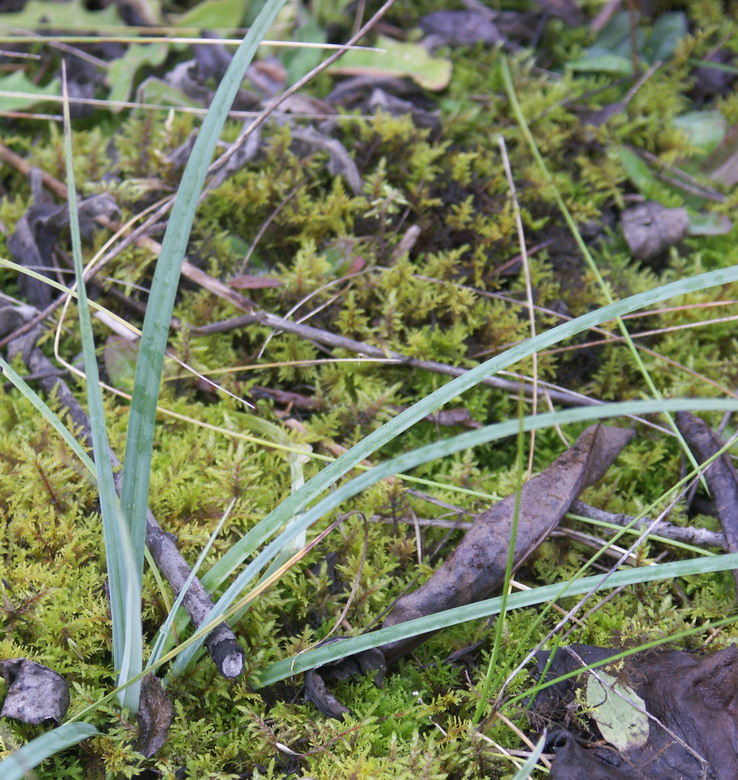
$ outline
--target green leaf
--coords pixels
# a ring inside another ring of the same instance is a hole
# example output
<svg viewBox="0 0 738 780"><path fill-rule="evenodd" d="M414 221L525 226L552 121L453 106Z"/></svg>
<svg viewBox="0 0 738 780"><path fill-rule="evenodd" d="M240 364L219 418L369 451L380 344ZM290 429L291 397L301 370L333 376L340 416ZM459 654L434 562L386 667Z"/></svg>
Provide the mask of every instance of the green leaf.
<svg viewBox="0 0 738 780"><path fill-rule="evenodd" d="M178 107L182 107L201 108L201 105L187 95L181 90L156 77L149 77L142 83L137 91L137 98L139 102L149 105L158 105Z"/></svg>
<svg viewBox="0 0 738 780"><path fill-rule="evenodd" d="M590 715L595 720L604 739L621 752L646 745L649 734L649 721L644 700L629 687L617 682L616 678L602 670L596 674L589 673L586 686L586 702L592 708Z"/></svg>
<svg viewBox="0 0 738 780"><path fill-rule="evenodd" d="M154 44L132 44L123 56L111 62L107 72L106 81L111 90L107 98L112 101L126 101L130 99L137 71L144 65L158 66L163 63L167 56L170 47L165 43L158 43ZM121 111L121 107L111 106L114 112Z"/></svg>
<svg viewBox="0 0 738 780"><path fill-rule="evenodd" d="M624 76L630 76L633 72L633 63L631 58L626 56L609 53L602 53L598 54L593 52L586 56L567 64L567 68L572 71L581 72L596 72Z"/></svg>
<svg viewBox="0 0 738 780"><path fill-rule="evenodd" d="M663 13L655 22L647 43L643 48L642 54L649 63L654 63L658 61L664 61L672 57L678 44L687 34L687 19L684 12L675 12L673 13Z"/></svg>
<svg viewBox="0 0 738 780"><path fill-rule="evenodd" d="M123 22L120 17L115 4L109 4L103 10L95 11L88 11L84 0L70 0L70 2L48 2L44 0L30 0L21 11L10 13L4 13L0 15L0 28L13 28L36 29L41 25L48 27L97 30L104 26L123 26Z"/></svg>
<svg viewBox="0 0 738 780"><path fill-rule="evenodd" d="M695 111L686 113L674 118L673 122L676 128L682 131L692 145L698 148L702 154L708 154L715 150L725 137L728 126L726 119L719 111L714 110L710 111Z"/></svg>
<svg viewBox="0 0 738 780"><path fill-rule="evenodd" d="M451 75L451 61L432 57L422 45L397 41L381 35L375 45L385 50L385 53L359 50L350 50L330 72L351 75L367 75L407 77L411 78L423 88L431 90L442 90L448 85Z"/></svg>
<svg viewBox="0 0 738 780"><path fill-rule="evenodd" d="M28 79L23 70L19 70L0 78L0 90L4 92L21 93L16 96L0 96L0 111L15 111L27 109L43 101L45 97L51 96L58 98L60 90L60 82L57 77L44 86L37 85Z"/></svg>
<svg viewBox="0 0 738 780"><path fill-rule="evenodd" d="M249 3L242 0L204 0L177 20L176 27L181 28L207 29L234 30L241 26L249 6Z"/></svg>

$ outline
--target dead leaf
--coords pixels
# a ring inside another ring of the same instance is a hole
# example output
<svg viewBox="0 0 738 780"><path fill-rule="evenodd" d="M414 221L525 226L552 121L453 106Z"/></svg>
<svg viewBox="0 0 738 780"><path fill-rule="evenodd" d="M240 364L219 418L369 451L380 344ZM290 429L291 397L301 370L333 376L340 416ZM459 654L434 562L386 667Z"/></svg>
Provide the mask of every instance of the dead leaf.
<svg viewBox="0 0 738 780"><path fill-rule="evenodd" d="M734 553L738 552L738 474L728 453L724 453L705 470L704 475L714 503L726 540L729 552ZM704 421L688 412L679 412L676 416L677 426L699 462L705 462L723 447L724 443L709 427ZM733 573L738 593L738 571L734 569Z"/></svg>
<svg viewBox="0 0 738 780"><path fill-rule="evenodd" d="M657 256L686 237L689 227L689 216L684 208L667 208L655 201L648 201L638 206L625 210L621 216L624 235L634 259L647 260Z"/></svg>
<svg viewBox="0 0 738 780"><path fill-rule="evenodd" d="M732 647L704 656L676 650L642 653L627 659L618 670L618 680L624 680L645 703L645 710L651 715L648 740L644 745L621 751L610 749L584 749L570 732L561 732L551 737L557 752L550 777L559 780L590 780L601 777L606 780L702 780L708 777L718 780L734 780L738 775L738 755L734 747L738 740L738 648ZM617 653L617 649L573 645L567 648L558 648L552 660L548 652L538 653L536 659L539 670L547 669L546 679L551 680L589 664L600 662ZM574 678L554 685L540 692L534 705L550 719L558 711L562 720L571 718L570 707L581 679ZM563 740L564 745L558 749L555 742Z"/></svg>
<svg viewBox="0 0 738 780"><path fill-rule="evenodd" d="M353 193L358 196L362 195L364 191L364 185L356 164L343 144L336 139L328 137L311 127L302 128L294 126L291 131L292 137L298 141L305 144L309 147L323 149L329 153L328 172L334 176L343 176Z"/></svg>
<svg viewBox="0 0 738 780"><path fill-rule="evenodd" d="M516 500L514 494L478 516L460 544L428 581L415 591L399 598L384 623L386 627L485 599L503 584ZM514 564L516 570L546 538L555 527L582 490L601 478L633 435L631 430L598 425L589 427L570 448L560 456L543 472L526 483L521 490ZM385 657L390 661L408 652L429 636L421 635L382 646Z"/></svg>
<svg viewBox="0 0 738 780"><path fill-rule="evenodd" d="M0 717L9 717L34 726L50 720L60 724L70 704L69 686L61 675L46 666L24 658L17 658L0 661L0 673L5 680L8 687L5 699L0 713Z"/></svg>
<svg viewBox="0 0 738 780"><path fill-rule="evenodd" d="M154 755L164 744L171 724L173 712L172 705L165 692L159 679L151 673L142 678L140 705L137 715L137 721L139 729L138 739L135 744L135 750L148 758Z"/></svg>
<svg viewBox="0 0 738 780"><path fill-rule="evenodd" d="M343 716L351 711L342 704L331 692L326 685L326 680L345 680L352 676L366 674L370 672L375 672L374 682L378 686L382 684L386 670L386 663L381 649L373 648L333 663L308 671L305 676L305 697L314 704L324 715L343 721ZM332 637L318 644L318 647L344 640L347 637Z"/></svg>
<svg viewBox="0 0 738 780"><path fill-rule="evenodd" d="M40 170L32 169L30 176L33 195L33 202L17 223L15 232L8 242L8 250L17 263L35 270L52 266L52 252L60 235L69 225L68 205L59 205L49 202L43 191ZM113 218L120 212L111 194L105 193L80 202L79 207L80 228L84 238L90 234L96 217L102 215ZM28 303L40 309L46 308L52 299L52 288L43 282L23 274L19 278L19 286Z"/></svg>
<svg viewBox="0 0 738 780"><path fill-rule="evenodd" d="M419 25L424 32L435 37L445 44L454 45L472 45L479 42L490 45L502 42L504 39L494 23L483 12L472 10L462 10L454 11L442 10L430 13L421 18Z"/></svg>

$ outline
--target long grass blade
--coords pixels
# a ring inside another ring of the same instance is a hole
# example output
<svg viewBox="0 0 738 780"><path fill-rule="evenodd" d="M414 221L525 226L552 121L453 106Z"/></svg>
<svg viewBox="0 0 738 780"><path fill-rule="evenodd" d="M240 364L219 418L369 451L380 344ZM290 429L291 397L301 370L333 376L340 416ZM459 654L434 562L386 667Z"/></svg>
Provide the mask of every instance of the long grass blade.
<svg viewBox="0 0 738 780"><path fill-rule="evenodd" d="M98 730L90 724L82 722L73 722L64 724L32 740L0 761L0 777L4 780L20 780L36 766L44 760L63 750L76 744L83 740L99 734Z"/></svg>
<svg viewBox="0 0 738 780"><path fill-rule="evenodd" d="M413 620L302 653L267 666L260 674L254 684L258 688L267 686L291 676L362 651L404 638L438 630L469 621L485 618L499 613L502 603L501 596L453 609ZM658 564L619 571L609 575L605 582L602 573L567 583L558 583L509 595L507 602L507 610L524 608L559 599L564 595L568 597L595 591L654 581L669 580L677 577L729 570L738 567L738 553L662 564Z"/></svg>
<svg viewBox="0 0 738 780"><path fill-rule="evenodd" d="M96 357L94 340L84 278L84 270L79 225L69 104L66 88L66 71L63 66L64 123L65 129L64 142L73 261L77 280L79 321L85 368L88 405L105 543L112 623L114 665L122 684L140 672L142 667L141 579L132 568L134 564L134 552L115 489ZM138 710L140 683L125 689L119 702L134 713ZM143 539L139 555L143 556Z"/></svg>
<svg viewBox="0 0 738 780"><path fill-rule="evenodd" d="M227 589L206 619L207 623L222 617L261 569L300 533L341 503L385 478L465 449L516 434L521 426L527 432L553 426L600 419L622 415L655 413L663 411L697 410L716 411L738 410L738 399L680 399L652 400L623 402L593 407L587 407L525 417L521 422L513 420L488 426L413 450L365 472L339 487L308 510L297 520L292 523L273 541L262 550ZM201 645L201 641L191 645L179 655L172 668L172 673L176 675L184 671Z"/></svg>
<svg viewBox="0 0 738 780"><path fill-rule="evenodd" d="M143 550L156 410L169 325L182 266L199 196L202 190L207 170L228 113L247 67L285 0L268 0L236 52L217 90L196 142L179 186L153 279L139 350L124 460L121 502L129 526L135 553L136 576L140 577L143 567Z"/></svg>
<svg viewBox="0 0 738 780"><path fill-rule="evenodd" d="M298 514L317 496L382 446L449 401L477 384L483 379L524 359L533 353L616 317L668 299L711 287L738 281L738 264L670 283L605 306L548 330L515 346L479 365L425 397L370 434L308 481L305 485L282 502L229 550L223 557L203 578L203 584L211 591L222 584L232 572L282 525Z"/></svg>

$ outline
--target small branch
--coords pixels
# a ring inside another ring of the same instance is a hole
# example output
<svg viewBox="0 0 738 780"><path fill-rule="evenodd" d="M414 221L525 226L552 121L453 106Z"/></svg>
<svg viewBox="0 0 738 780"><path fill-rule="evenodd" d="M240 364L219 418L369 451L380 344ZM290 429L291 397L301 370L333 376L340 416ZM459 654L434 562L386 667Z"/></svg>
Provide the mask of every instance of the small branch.
<svg viewBox="0 0 738 780"><path fill-rule="evenodd" d="M20 353L29 371L40 376L38 383L48 395L55 393L61 404L67 409L72 420L79 430L87 446L91 447L91 435L89 418L54 365L35 344L42 328L38 327L13 340L8 346L8 355L11 359ZM191 570L178 549L173 534L164 532L151 511L147 510L146 543L158 567L177 595L185 583ZM236 678L243 670L245 653L238 643L234 633L226 623L221 623L207 636L206 647L223 677ZM213 602L199 579L195 576L182 602L193 623L197 627L201 625L213 606ZM115 481L116 490L120 493L120 463L114 452L110 449L109 457L116 472Z"/></svg>
<svg viewBox="0 0 738 780"><path fill-rule="evenodd" d="M727 545L724 534L701 528L679 526L675 524L663 521L656 523L648 533L684 543L708 547L716 547L727 551ZM651 524L650 518L643 518L634 524L634 517L623 514L614 514L591 506L577 499L571 506L570 513L619 526L627 526L633 523L632 527L637 530L642 530Z"/></svg>
<svg viewBox="0 0 738 780"><path fill-rule="evenodd" d="M433 372L456 377L466 374L467 369L438 362L418 359L348 338L331 332L278 317L265 311L256 311L249 314L233 318L205 326L191 328L192 333L202 335L223 332L256 323L296 335L315 342L366 356L393 360L400 364ZM522 390L527 395L531 395L532 387L525 383L494 377L488 377L479 383L517 394ZM577 406L594 405L600 402L574 393L553 389L548 391L553 400L563 404Z"/></svg>

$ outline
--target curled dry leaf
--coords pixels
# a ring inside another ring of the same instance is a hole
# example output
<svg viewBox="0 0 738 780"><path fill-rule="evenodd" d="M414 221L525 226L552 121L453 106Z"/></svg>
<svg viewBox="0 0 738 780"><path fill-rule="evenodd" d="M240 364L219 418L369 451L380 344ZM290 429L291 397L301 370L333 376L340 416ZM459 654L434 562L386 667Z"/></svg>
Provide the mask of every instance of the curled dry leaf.
<svg viewBox="0 0 738 780"><path fill-rule="evenodd" d="M46 666L24 658L0 660L0 673L5 680L8 687L0 716L12 718L28 724L37 725L49 720L60 724L70 704L69 686L61 675Z"/></svg>

